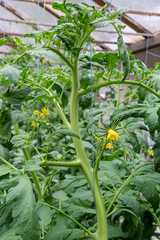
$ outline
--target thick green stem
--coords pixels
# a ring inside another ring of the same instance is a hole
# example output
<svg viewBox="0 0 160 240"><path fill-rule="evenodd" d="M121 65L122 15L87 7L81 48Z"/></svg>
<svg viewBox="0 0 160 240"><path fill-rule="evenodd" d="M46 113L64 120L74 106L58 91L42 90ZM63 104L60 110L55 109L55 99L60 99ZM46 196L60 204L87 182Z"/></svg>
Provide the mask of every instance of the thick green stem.
<svg viewBox="0 0 160 240"><path fill-rule="evenodd" d="M83 147L82 141L81 139L73 138L73 140L76 152L78 159L80 159L81 163L81 168L87 180L93 195L95 199L97 214L98 229L96 235L97 233L97 239L100 240L107 240L107 225L105 211L104 203L102 197L97 177L95 178L94 187L93 184L93 170L89 162ZM71 122L71 129L75 132L80 136L80 134L78 122L78 72L77 61L75 61L73 71L72 91L71 100L70 118Z"/></svg>
<svg viewBox="0 0 160 240"><path fill-rule="evenodd" d="M39 194L39 199L43 198L42 197L41 189L40 184L35 172L33 171L31 171L32 178L34 182L36 188ZM22 150L24 154L25 158L28 162L29 159L30 161L31 159L30 153L28 148L23 148ZM18 124L15 124L14 127L16 134L19 135L20 133L19 129Z"/></svg>
<svg viewBox="0 0 160 240"><path fill-rule="evenodd" d="M141 82L137 82L129 80L126 80L122 82L123 81L115 80L110 80L112 81L107 81L101 82L93 86L93 90L96 90L102 87L114 84L127 84L136 85L142 87L153 94L159 98L160 98L160 94L155 91L151 88L146 85L142 84ZM91 87L88 87L88 88L84 90L80 90L78 94L80 96L90 92L91 91Z"/></svg>

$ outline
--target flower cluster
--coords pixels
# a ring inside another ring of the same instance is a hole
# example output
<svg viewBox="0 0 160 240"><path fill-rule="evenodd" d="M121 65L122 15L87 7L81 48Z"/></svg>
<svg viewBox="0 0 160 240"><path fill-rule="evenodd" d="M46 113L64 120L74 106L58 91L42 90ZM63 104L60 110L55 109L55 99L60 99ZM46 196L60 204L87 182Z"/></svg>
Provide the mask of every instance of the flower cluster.
<svg viewBox="0 0 160 240"><path fill-rule="evenodd" d="M33 127L35 127L39 126L39 123L35 121L33 121L32 124Z"/></svg>
<svg viewBox="0 0 160 240"><path fill-rule="evenodd" d="M34 110L34 115L40 117L40 118L44 118L48 115L49 109L47 109L43 107L41 110L42 110L42 112L41 114L38 110Z"/></svg>
<svg viewBox="0 0 160 240"><path fill-rule="evenodd" d="M114 141L119 139L117 138L121 138L119 135L119 133L116 133L113 129L109 129L108 131L107 140L112 141L113 140ZM113 148L112 142L111 144L110 142L106 144L106 149L109 149Z"/></svg>
<svg viewBox="0 0 160 240"><path fill-rule="evenodd" d="M110 129L108 131L107 140L114 140L112 141L117 140L119 139L117 138L121 138L119 135L119 133L116 133L114 130Z"/></svg>
<svg viewBox="0 0 160 240"><path fill-rule="evenodd" d="M150 149L148 149L147 152L148 152L150 156L154 156L154 154L152 150Z"/></svg>
<svg viewBox="0 0 160 240"><path fill-rule="evenodd" d="M109 149L113 148L112 141L119 140L117 139L122 137L119 136L119 133L116 133L113 129L109 129L108 132L107 138L106 139L108 142L105 147L107 148L105 149ZM95 135L94 137L96 140L100 140L100 138L99 137Z"/></svg>
<svg viewBox="0 0 160 240"><path fill-rule="evenodd" d="M46 109L44 106L41 110L42 112L37 111L39 110L34 110L34 116L38 117L39 118L43 119L48 115L49 111L49 109ZM35 120L32 122L32 126L35 127L39 125L39 123Z"/></svg>

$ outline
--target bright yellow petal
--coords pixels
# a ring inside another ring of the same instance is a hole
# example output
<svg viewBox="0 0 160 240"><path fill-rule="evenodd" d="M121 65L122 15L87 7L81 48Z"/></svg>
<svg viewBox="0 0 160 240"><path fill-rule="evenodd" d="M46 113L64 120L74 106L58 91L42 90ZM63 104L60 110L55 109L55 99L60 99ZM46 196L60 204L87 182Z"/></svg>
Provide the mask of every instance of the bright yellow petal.
<svg viewBox="0 0 160 240"><path fill-rule="evenodd" d="M111 143L107 143L106 145L106 149L110 149L113 148L112 144Z"/></svg>
<svg viewBox="0 0 160 240"><path fill-rule="evenodd" d="M117 138L121 138L119 135L119 133L116 133L113 129L109 129L108 131L107 140L114 140L112 141L117 140L119 139Z"/></svg>
<svg viewBox="0 0 160 240"><path fill-rule="evenodd" d="M35 121L33 121L32 124L33 127L35 127L39 125L40 124Z"/></svg>
<svg viewBox="0 0 160 240"><path fill-rule="evenodd" d="M39 115L39 111L38 110L34 110L34 115L37 116Z"/></svg>
<svg viewBox="0 0 160 240"><path fill-rule="evenodd" d="M154 156L154 154L152 150L150 149L148 149L147 152L148 152L150 156Z"/></svg>

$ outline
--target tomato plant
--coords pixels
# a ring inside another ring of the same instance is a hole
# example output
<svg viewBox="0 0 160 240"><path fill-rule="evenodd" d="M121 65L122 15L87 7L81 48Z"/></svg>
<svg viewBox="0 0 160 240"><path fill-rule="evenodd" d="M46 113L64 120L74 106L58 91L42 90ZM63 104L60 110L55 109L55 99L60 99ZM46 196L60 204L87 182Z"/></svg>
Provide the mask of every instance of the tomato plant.
<svg viewBox="0 0 160 240"><path fill-rule="evenodd" d="M159 226L159 202L160 176L159 171L160 153L159 149L160 113L159 101L160 102L159 82L160 65L156 64L155 69L149 69L140 61L129 55L122 36L123 26L117 25L116 20L126 9L108 12L105 11L106 6L100 10L86 4L64 3L54 3L52 7L65 13L58 21L57 25L46 31L42 31L25 34L22 38L6 38L0 40L2 46L8 41L14 42L18 46L18 51L12 50L12 55L1 59L0 67L1 89L0 124L0 158L1 162L0 173L1 204L0 213L0 227L1 239L47 240L54 239L93 239L97 240L118 239L149 239L153 236L159 236L155 228ZM98 91L101 87L109 86L110 102L97 102L95 93L93 106L94 134L94 141L92 141L91 110L91 57L85 50L91 40L90 34L97 28L104 27L111 24L117 32L118 52L93 53L92 64L93 92ZM121 99L121 93L125 84L127 87L125 99ZM150 146L146 140L146 134L152 142ZM122 69L118 70L117 65L122 65ZM118 93L115 100L115 88ZM40 67L37 71L37 62ZM94 167L92 160L94 156ZM28 44L31 40L33 44Z"/></svg>

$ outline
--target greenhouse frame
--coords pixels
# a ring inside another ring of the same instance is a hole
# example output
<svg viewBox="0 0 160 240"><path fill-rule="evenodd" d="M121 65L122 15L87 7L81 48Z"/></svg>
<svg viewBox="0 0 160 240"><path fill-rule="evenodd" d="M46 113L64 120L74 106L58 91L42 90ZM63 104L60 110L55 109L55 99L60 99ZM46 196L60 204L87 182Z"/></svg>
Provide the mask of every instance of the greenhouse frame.
<svg viewBox="0 0 160 240"><path fill-rule="evenodd" d="M143 0L139 1L114 0L0 0L0 240L80 240L84 239L97 240L160 240L160 60L160 4L156 1Z"/></svg>

